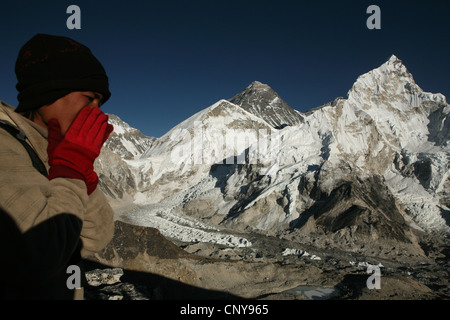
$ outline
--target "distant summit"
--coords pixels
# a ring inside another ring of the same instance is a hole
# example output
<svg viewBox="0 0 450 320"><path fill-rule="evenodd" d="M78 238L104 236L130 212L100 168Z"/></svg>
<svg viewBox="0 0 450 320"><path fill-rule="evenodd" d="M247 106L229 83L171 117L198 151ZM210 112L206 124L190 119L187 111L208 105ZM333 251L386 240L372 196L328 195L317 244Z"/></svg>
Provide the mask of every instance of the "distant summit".
<svg viewBox="0 0 450 320"><path fill-rule="evenodd" d="M300 112L297 111L292 108L269 86L258 81L253 81L246 89L229 100L230 102L239 106L245 110L261 118L274 128L282 128L286 126L290 126L299 124L303 122L303 117Z"/></svg>

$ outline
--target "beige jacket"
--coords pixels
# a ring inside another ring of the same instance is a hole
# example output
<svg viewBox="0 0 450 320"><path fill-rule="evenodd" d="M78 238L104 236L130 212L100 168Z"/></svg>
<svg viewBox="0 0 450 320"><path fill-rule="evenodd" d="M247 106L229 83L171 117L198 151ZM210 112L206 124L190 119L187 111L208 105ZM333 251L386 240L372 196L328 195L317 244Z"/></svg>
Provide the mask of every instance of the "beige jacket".
<svg viewBox="0 0 450 320"><path fill-rule="evenodd" d="M113 223L113 212L104 195L98 188L88 197L85 182L75 179L57 178L50 181L33 167L30 157L23 146L12 136L0 127L0 207L9 214L21 232L24 233L43 222L62 214L75 215L82 223L81 235L82 245L81 256L86 257L104 248L112 238L114 228ZM22 130L25 134L29 143L46 166L48 171L47 138L47 130L37 125L19 114L14 112L14 108L0 101L0 120L6 120ZM65 236L61 234L57 236Z"/></svg>

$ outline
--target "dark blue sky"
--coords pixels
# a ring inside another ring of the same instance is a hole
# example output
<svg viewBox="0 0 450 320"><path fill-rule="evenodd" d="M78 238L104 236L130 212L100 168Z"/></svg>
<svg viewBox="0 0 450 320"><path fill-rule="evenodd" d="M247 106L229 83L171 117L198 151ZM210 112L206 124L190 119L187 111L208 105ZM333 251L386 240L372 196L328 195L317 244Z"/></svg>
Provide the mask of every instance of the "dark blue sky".
<svg viewBox="0 0 450 320"><path fill-rule="evenodd" d="M37 32L68 36L88 46L103 64L109 75L112 97L104 107L105 112L115 114L147 135L159 137L186 118L223 98L228 99L241 91L254 80L269 84L292 107L303 112L346 94L358 76L382 64L394 53L401 59L423 90L450 96L450 1L395 1L377 1L373 0L335 1L232 0L226 1L146 1L142 0L104 1L57 0L35 1L14 0L0 2L0 71L0 99L15 106L17 102L16 97L14 65L20 47ZM367 7L373 3L381 8L381 30L370 30L366 27ZM81 30L69 30L66 26L67 6L77 4L81 10Z"/></svg>

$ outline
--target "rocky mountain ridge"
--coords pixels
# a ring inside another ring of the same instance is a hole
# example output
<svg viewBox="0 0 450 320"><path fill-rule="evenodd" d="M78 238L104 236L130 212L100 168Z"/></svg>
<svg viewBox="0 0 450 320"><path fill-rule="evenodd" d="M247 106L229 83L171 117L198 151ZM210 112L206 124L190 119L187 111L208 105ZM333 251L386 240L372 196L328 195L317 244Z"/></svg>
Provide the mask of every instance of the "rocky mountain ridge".
<svg viewBox="0 0 450 320"><path fill-rule="evenodd" d="M115 115L109 115L109 123L113 125L115 129L111 134L110 138L105 142L105 147L117 154L121 155L123 159L130 160L140 157L140 155L148 149L157 138L147 137L138 130L130 126Z"/></svg>

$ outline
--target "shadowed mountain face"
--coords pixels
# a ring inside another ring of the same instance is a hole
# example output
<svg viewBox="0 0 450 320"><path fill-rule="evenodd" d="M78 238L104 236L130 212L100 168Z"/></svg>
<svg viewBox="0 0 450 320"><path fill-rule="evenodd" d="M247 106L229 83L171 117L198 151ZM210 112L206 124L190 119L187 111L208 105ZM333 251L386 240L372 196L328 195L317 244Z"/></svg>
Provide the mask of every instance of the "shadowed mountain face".
<svg viewBox="0 0 450 320"><path fill-rule="evenodd" d="M286 126L290 126L300 124L303 120L303 116L297 111L291 108L272 88L265 84L256 81L251 84L243 91L229 100L232 103L238 105L245 110L261 118L274 128L282 128Z"/></svg>
<svg viewBox="0 0 450 320"><path fill-rule="evenodd" d="M417 242L416 238L411 232L393 195L386 187L381 177L376 176L362 181L357 179L346 182L332 191L331 194L322 196L305 214L305 218L293 224L294 228L304 229L311 228L310 223L314 224L316 228L327 234L334 233L341 233L341 237L347 237L349 241L353 237L365 238L366 241L376 241L381 244L386 240L393 242L410 243Z"/></svg>

